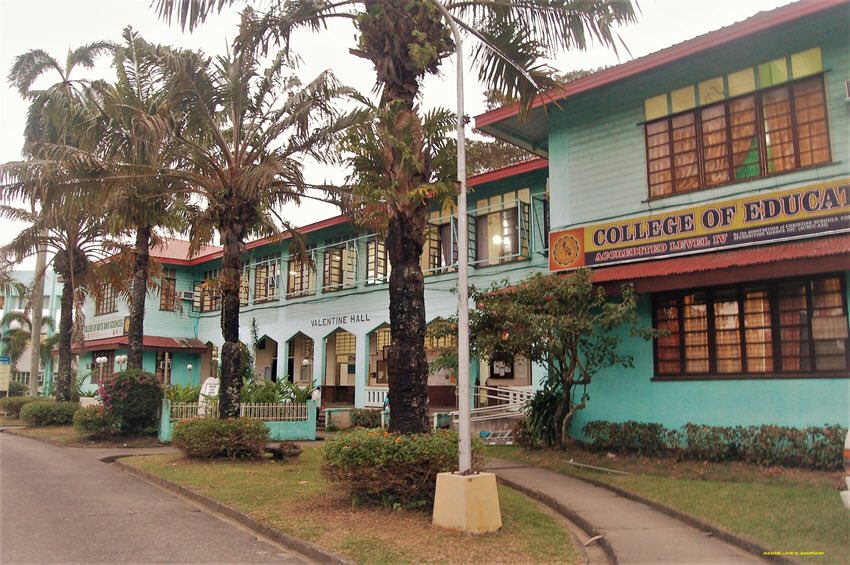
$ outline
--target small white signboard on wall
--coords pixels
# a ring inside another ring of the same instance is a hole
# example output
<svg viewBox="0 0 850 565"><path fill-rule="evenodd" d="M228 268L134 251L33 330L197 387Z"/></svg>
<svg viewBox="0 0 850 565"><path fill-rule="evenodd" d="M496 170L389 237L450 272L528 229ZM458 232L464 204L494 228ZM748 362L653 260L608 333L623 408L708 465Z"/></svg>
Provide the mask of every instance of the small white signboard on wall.
<svg viewBox="0 0 850 565"><path fill-rule="evenodd" d="M11 365L11 360L9 356L0 356L0 391L4 392L8 392L9 388Z"/></svg>

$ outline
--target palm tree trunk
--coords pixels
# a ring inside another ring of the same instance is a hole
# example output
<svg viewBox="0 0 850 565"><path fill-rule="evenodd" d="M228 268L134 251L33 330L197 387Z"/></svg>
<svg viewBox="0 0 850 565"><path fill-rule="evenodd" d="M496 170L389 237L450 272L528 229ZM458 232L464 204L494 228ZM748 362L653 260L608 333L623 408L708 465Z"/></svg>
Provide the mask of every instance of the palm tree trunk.
<svg viewBox="0 0 850 565"><path fill-rule="evenodd" d="M70 278L66 278L61 297L61 309L59 330L60 334L59 345L59 360L57 374L55 380L55 392L57 400L64 401L70 400L71 392L72 350L71 351L74 302L74 290Z"/></svg>
<svg viewBox="0 0 850 565"><path fill-rule="evenodd" d="M150 261L149 254L151 231L151 226L144 226L137 229L135 245L134 270L132 284L128 336L128 353L127 368L132 369L143 369L143 347L145 304L149 274L149 265Z"/></svg>
<svg viewBox="0 0 850 565"><path fill-rule="evenodd" d="M388 224L387 247L392 269L389 282L389 310L392 335L392 343L388 353L387 365L392 411L389 431L405 433L427 433L429 429L428 396L428 366L424 347L425 319L424 279L420 263L423 248L427 218L427 210L424 205L420 204L391 217Z"/></svg>
<svg viewBox="0 0 850 565"><path fill-rule="evenodd" d="M239 399L242 382L240 371L241 365L241 349L239 339L239 290L241 270L241 262L240 257L241 241L235 230L228 226L222 226L220 230L223 247L221 292L222 290L222 313L221 322L224 341L221 351L221 369L219 411L219 418L235 418L239 416Z"/></svg>
<svg viewBox="0 0 850 565"><path fill-rule="evenodd" d="M30 317L31 321L31 332L30 345L31 349L29 391L30 396L38 396L38 377L41 364L40 353L43 301L46 260L46 250L42 247L37 251L33 284L30 297L31 311Z"/></svg>

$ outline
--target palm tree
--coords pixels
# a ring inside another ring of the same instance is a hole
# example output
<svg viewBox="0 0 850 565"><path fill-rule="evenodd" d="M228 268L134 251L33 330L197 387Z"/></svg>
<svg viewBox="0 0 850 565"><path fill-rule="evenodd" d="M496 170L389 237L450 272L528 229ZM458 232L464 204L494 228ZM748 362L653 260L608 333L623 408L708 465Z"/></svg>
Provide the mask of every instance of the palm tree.
<svg viewBox="0 0 850 565"><path fill-rule="evenodd" d="M353 22L359 35L352 53L373 63L383 116L382 131L392 138L384 163L386 182L395 186L395 194L387 204L387 249L393 269L390 281L390 318L392 342L388 358L389 383L394 411L390 429L408 433L428 431L427 370L423 339L425 331L424 283L419 261L424 243L429 200L420 188L430 180L429 159L423 140L417 101L424 76L438 73L442 61L455 50L449 29L434 0L385 1L277 0L266 14L248 16L242 39L245 46L281 44L288 50L293 31L304 27L318 33L331 18L344 18ZM631 0L494 0L448 0L444 4L459 25L475 43L472 58L485 89L519 101L523 108L529 108L539 91L556 86L549 70L541 61L559 51L585 47L590 37L609 47L615 44L613 25L635 19ZM204 21L209 14L238 0L157 0L159 15L169 20L176 14L181 26L192 28Z"/></svg>
<svg viewBox="0 0 850 565"><path fill-rule="evenodd" d="M61 170L54 163L5 163L0 170L0 200L7 203L31 201L33 191L40 191L41 208L36 215L24 208L19 208L5 204L0 207L0 217L30 224L2 249L5 255L14 257L19 261L41 248L54 253L53 268L63 279L59 331L59 359L55 393L58 400L70 400L72 376L72 337L75 321L82 323L81 308L86 291L95 288L96 266L119 248L106 238L105 217L89 199L82 197L78 191L70 190L61 178L78 178L81 173ZM42 186L50 186L51 190L43 191Z"/></svg>
<svg viewBox="0 0 850 565"><path fill-rule="evenodd" d="M268 236L279 232L280 228L292 231L292 226L276 212L281 206L307 197L310 186L303 177L303 159L310 158L320 161L328 159L327 146L356 116L338 114L333 105L333 100L344 92L329 73L323 73L304 87L288 73L283 57L275 59L267 69L260 69L255 53L244 50L237 54L229 53L211 60L191 51L170 52L164 59L169 78L176 137L183 154L180 166L164 173L204 202L190 213L191 250L195 251L218 231L223 249L220 289L222 296L222 325L220 417L237 417L240 387L239 292L244 244L249 236Z"/></svg>
<svg viewBox="0 0 850 565"><path fill-rule="evenodd" d="M78 101L80 93L77 87L81 83L71 78L74 68L81 67L91 69L97 56L110 48L110 44L106 42L96 42L68 51L64 67L44 50L31 50L17 57L8 74L8 79L18 90L22 97L32 100L25 132L26 141L50 141L58 143L66 143L66 130L61 118L69 105ZM40 340L46 254L42 248L36 251L35 275L33 281L31 306L32 318L32 341ZM54 72L60 80L45 90L32 90L33 83L47 72ZM38 368L40 353L39 348L33 347L30 366ZM30 210L35 214L40 195L33 193ZM30 379L30 394L34 395L38 392L36 379Z"/></svg>
<svg viewBox="0 0 850 565"><path fill-rule="evenodd" d="M171 133L167 108L168 93L156 50L129 27L123 32L124 44L113 48L113 65L118 76L114 85L99 80L91 85L86 100L92 115L92 126L81 141L81 147L101 162L102 170L91 188L102 196L111 229L116 232L133 231L135 235L131 283L129 289L128 368L141 369L143 364L143 346L145 302L149 284L151 266L150 251L157 227L173 231L182 229L182 218L171 180L157 173L175 162L177 144Z"/></svg>
<svg viewBox="0 0 850 565"><path fill-rule="evenodd" d="M32 321L26 312L9 311L0 318L0 327L8 328L3 337L5 344L5 352L10 358L12 371L16 371L16 365L27 346L31 344ZM44 359L49 358L51 346L55 343L54 336L49 339L39 339L40 353ZM42 317L42 324L48 326L52 332L53 320L49 317ZM31 376L39 372L31 370ZM14 324L17 328L11 328Z"/></svg>

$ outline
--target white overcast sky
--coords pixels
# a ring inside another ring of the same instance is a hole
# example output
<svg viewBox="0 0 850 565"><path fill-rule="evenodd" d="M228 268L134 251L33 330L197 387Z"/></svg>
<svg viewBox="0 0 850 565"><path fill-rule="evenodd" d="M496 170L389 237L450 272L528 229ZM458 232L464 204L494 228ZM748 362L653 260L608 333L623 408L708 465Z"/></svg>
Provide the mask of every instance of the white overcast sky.
<svg viewBox="0 0 850 565"><path fill-rule="evenodd" d="M222 53L235 34L239 5L211 19L190 34L158 20L149 0L0 0L0 14L4 24L0 40L0 163L19 159L23 142L22 135L27 105L5 79L16 56L32 49L44 49L63 64L69 49L98 40L120 41L122 29L131 24L147 41L191 48L201 48L209 54ZM552 63L558 70L591 69L627 61L744 19L758 12L790 3L790 0L638 0L640 10L637 23L622 29L620 34L631 54L621 49L618 58L611 52L596 46L588 51L565 54ZM295 38L293 45L304 61L300 74L306 79L325 69L331 68L341 81L362 91L371 91L374 76L368 64L348 54L347 49L354 45L354 30L341 24L333 30L315 35L305 33ZM429 79L424 86L424 105L455 108L453 59L444 65L444 76ZM481 89L470 77L465 88L466 114L472 116L483 112ZM329 206L310 204L298 212L298 226L334 215L336 211ZM109 62L104 57L102 68L93 73L79 68L76 78L110 78ZM18 231L15 227L3 221L0 225L0 246L12 239ZM315 181L341 177L339 173L314 168L307 174Z"/></svg>

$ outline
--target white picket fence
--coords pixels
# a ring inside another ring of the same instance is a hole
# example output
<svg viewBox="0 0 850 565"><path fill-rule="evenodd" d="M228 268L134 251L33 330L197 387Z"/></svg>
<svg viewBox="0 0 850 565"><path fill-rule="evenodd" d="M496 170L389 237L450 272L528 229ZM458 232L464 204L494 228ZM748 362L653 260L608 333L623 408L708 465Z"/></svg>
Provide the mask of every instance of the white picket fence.
<svg viewBox="0 0 850 565"><path fill-rule="evenodd" d="M267 403L258 403L256 404L240 404L240 416L263 421L287 422L308 421L308 404L287 403L283 404ZM173 421L207 417L217 417L218 411L216 403L211 401L205 406L206 410L199 414L199 403L171 403L171 409L170 420Z"/></svg>

